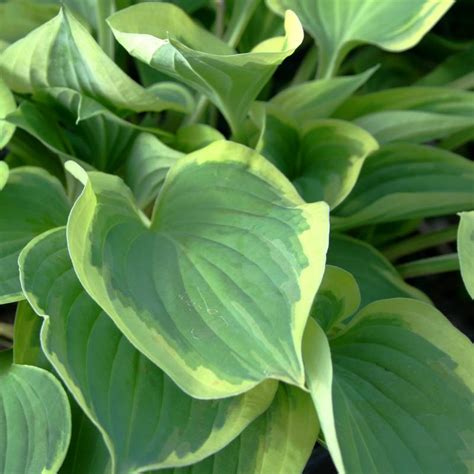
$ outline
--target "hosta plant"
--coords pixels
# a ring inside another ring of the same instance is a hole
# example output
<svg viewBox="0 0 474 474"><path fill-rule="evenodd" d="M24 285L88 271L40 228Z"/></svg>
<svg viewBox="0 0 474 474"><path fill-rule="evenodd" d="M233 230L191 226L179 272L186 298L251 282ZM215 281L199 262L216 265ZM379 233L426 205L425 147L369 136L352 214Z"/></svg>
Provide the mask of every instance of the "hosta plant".
<svg viewBox="0 0 474 474"><path fill-rule="evenodd" d="M75 473L301 474L312 454L328 452L338 473L469 473L474 457L474 352L468 338L451 324L422 290L404 280L414 277L460 270L467 292L456 297L466 306L474 295L474 163L468 159L469 141L474 135L473 42L431 31L453 5L451 0L178 0L169 3L128 0L2 0L0 10L0 304L16 316L0 323L0 466L1 474Z"/></svg>

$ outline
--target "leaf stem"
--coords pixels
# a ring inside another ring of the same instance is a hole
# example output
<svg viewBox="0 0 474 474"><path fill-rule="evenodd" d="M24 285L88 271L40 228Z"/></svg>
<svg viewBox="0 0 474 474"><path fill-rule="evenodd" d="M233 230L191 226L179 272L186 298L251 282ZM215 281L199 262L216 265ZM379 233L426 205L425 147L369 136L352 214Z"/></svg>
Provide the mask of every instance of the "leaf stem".
<svg viewBox="0 0 474 474"><path fill-rule="evenodd" d="M224 36L224 40L228 43L227 44L233 48L235 48L239 42L247 26L259 3L259 0L250 0L243 10L243 12L236 18L233 11L228 28ZM237 1L235 7L234 5L234 10L238 12L237 7Z"/></svg>
<svg viewBox="0 0 474 474"><path fill-rule="evenodd" d="M444 229L437 231L408 238L397 243L389 246L382 250L382 252L389 260L394 261L401 257L412 254L419 251L439 245L450 242L455 240L457 235L457 226L451 226Z"/></svg>
<svg viewBox="0 0 474 474"><path fill-rule="evenodd" d="M317 54L317 49L314 44L307 52L304 57L293 78L291 81L290 86L296 85L305 82L309 80L314 76L316 69L318 59Z"/></svg>
<svg viewBox="0 0 474 474"><path fill-rule="evenodd" d="M183 124L184 126L193 124L199 121L203 115L208 105L209 101L207 97L203 95L200 95L197 104L193 113L189 115L184 119Z"/></svg>
<svg viewBox="0 0 474 474"><path fill-rule="evenodd" d="M460 269L459 260L457 253L449 254L433 257L418 260L399 265L397 269L403 278L410 278L435 274L456 271Z"/></svg>

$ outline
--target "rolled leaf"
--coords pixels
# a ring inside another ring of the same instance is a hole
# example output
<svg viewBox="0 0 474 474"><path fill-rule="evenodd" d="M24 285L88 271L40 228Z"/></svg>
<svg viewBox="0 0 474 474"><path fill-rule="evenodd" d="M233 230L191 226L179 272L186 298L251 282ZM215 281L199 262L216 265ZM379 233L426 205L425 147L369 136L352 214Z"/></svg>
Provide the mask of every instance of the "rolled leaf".
<svg viewBox="0 0 474 474"><path fill-rule="evenodd" d="M135 346L161 368L186 392L198 398L220 398L244 392L267 378L273 378L303 386L304 380L300 351L302 335L310 307L323 273L328 236L328 209L325 203L305 204L283 175L257 153L237 143L217 142L182 159L170 170L155 207L151 223L138 211L131 193L119 178L99 173L87 173L72 164L69 168L85 185L84 191L76 203L68 221L68 244L75 271L87 291Z"/></svg>
<svg viewBox="0 0 474 474"><path fill-rule="evenodd" d="M153 91L144 89L125 74L102 50L84 27L67 8L63 7L57 16L7 48L0 55L0 71L5 82L15 92L25 94L53 87L64 87L73 89L82 94L96 100L106 106L120 110L137 112L146 111L159 111L170 109L186 112L190 110L189 95L183 92L179 100L172 100Z"/></svg>
<svg viewBox="0 0 474 474"><path fill-rule="evenodd" d="M196 24L179 7L166 3L143 3L118 12L107 20L118 42L133 56L204 94L218 107L229 123L235 134L239 130L251 104L274 72L277 66L299 46L303 39L303 31L297 17L291 12L287 12L285 18L286 37L274 37L261 43L248 53L238 54L224 42Z"/></svg>
<svg viewBox="0 0 474 474"><path fill-rule="evenodd" d="M196 462L219 450L235 438L252 421L270 406L277 384L270 380L239 397L218 401L200 401L187 396L156 366L132 346L111 320L85 292L74 273L67 248L65 227L41 235L25 248L20 258L22 282L26 294L34 309L46 319L41 335L42 347L47 357L86 414L100 430L111 456L113 472L134 472L157 468L180 466Z"/></svg>

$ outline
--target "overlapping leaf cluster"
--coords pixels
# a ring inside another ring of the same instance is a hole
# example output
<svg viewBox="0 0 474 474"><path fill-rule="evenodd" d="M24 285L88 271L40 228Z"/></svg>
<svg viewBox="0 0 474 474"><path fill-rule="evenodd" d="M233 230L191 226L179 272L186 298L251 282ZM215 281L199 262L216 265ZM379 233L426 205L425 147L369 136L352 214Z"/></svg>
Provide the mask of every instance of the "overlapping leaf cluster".
<svg viewBox="0 0 474 474"><path fill-rule="evenodd" d="M7 0L0 2L0 143L5 158L0 163L0 304L17 303L12 350L0 352L0 473L30 474L43 472L118 473L150 472L242 474L302 472L316 442L327 448L339 473L422 472L468 472L472 463L474 360L472 345L433 305L427 296L401 277L460 268L468 293L474 298L474 164L462 155L463 147L474 135L473 42L450 42L427 34L453 4L453 0L260 0L144 2L128 0L63 1L45 0ZM455 228L412 237L425 218L459 214L458 253L393 266L396 260L420 249L457 239ZM415 56L395 55L416 45L425 37L440 48L430 71L422 71ZM402 80L394 65L400 59L408 72Z"/></svg>

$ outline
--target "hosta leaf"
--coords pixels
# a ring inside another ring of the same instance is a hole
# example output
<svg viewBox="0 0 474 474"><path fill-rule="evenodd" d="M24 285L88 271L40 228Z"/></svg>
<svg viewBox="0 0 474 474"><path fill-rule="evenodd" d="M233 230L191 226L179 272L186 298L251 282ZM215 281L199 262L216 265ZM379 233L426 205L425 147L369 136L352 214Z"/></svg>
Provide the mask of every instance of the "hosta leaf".
<svg viewBox="0 0 474 474"><path fill-rule="evenodd" d="M72 427L71 440L67 454L59 472L61 474L112 474L110 455L99 431L82 410L76 403L71 403Z"/></svg>
<svg viewBox="0 0 474 474"><path fill-rule="evenodd" d="M424 142L445 137L453 133L474 127L474 93L446 88L434 88L410 87L391 89L351 98L334 114L339 118L352 119L357 124L374 135L376 139L382 143L397 141Z"/></svg>
<svg viewBox="0 0 474 474"><path fill-rule="evenodd" d="M40 168L22 167L10 171L7 183L0 193L0 304L16 301L23 299L19 280L17 260L21 250L32 238L49 229L66 224L69 207L67 199L61 184L54 178Z"/></svg>
<svg viewBox="0 0 474 474"><path fill-rule="evenodd" d="M176 132L175 140L172 145L177 149L185 153L190 153L206 146L216 141L225 139L221 132L210 126L203 124L194 124L182 127Z"/></svg>
<svg viewBox="0 0 474 474"><path fill-rule="evenodd" d="M50 370L51 366L45 356L40 344L40 332L42 324L42 319L36 313L27 301L22 301L18 303L14 323L14 334L13 361L15 364L30 365Z"/></svg>
<svg viewBox="0 0 474 474"><path fill-rule="evenodd" d="M424 294L415 288L405 283L391 263L379 252L372 246L362 241L347 236L332 234L327 257L329 264L339 267L351 273L355 278L360 288L362 307L374 301L385 298L404 297L409 297L427 301L428 299Z"/></svg>
<svg viewBox="0 0 474 474"><path fill-rule="evenodd" d="M35 367L12 364L11 352L0 352L0 427L0 464L3 473L28 474L39 473L52 474L57 472L63 461L69 443L71 426L70 413L67 397L60 383L49 372Z"/></svg>
<svg viewBox="0 0 474 474"><path fill-rule="evenodd" d="M216 402L193 399L180 390L162 371L133 347L108 317L87 294L80 284L74 272L67 248L65 227L42 234L30 243L21 254L20 263L23 287L29 300L37 312L46 318L42 332L42 346L48 358L82 408L101 431L111 454L114 472L136 472L153 468L183 465L198 461L220 449L237 436L243 429L269 406L276 390L276 382L268 381L244 395Z"/></svg>
<svg viewBox="0 0 474 474"><path fill-rule="evenodd" d="M409 0L387 1L361 0L267 0L267 4L278 13L282 13L286 9L292 9L299 17L304 27L317 41L319 48L319 77L329 77L334 74L342 60L356 45L363 43L369 43L389 51L401 51L414 47L452 5L455 0Z"/></svg>
<svg viewBox="0 0 474 474"><path fill-rule="evenodd" d="M358 313L345 330L330 340L330 347L324 347L321 331L315 323L308 325L308 331L305 335L305 363L309 387L313 396L328 447L339 471L372 473L389 472L469 472L474 452L472 442L474 419L472 410L474 358L472 343L458 331L433 306L415 300L403 299L390 299L373 303ZM329 368L329 357L333 364Z"/></svg>
<svg viewBox="0 0 474 474"><path fill-rule="evenodd" d="M280 384L278 391L270 408L250 425L243 432L237 439L213 456L209 457L197 464L182 468L159 471L155 474L211 474L215 473L236 474L298 474L302 472L316 441L319 430L319 425L310 396L301 390L284 384Z"/></svg>
<svg viewBox="0 0 474 474"><path fill-rule="evenodd" d="M424 77L417 81L416 85L421 86L447 86L460 89L472 89L474 86L474 72L472 66L474 62L474 45L465 50L448 57L445 61L440 64Z"/></svg>
<svg viewBox="0 0 474 474"><path fill-rule="evenodd" d="M165 179L167 173L170 167L178 161L184 154L169 147L162 143L159 139L152 135L147 133L142 133L135 140L130 150L126 165L125 178L126 182L133 192L138 206L143 208L150 204L157 196Z"/></svg>
<svg viewBox="0 0 474 474"><path fill-rule="evenodd" d="M311 309L311 316L315 319L326 334L333 334L344 321L346 319L355 313L359 307L361 300L361 295L357 283L352 274L341 268L327 264L322 282L319 288Z"/></svg>
<svg viewBox="0 0 474 474"><path fill-rule="evenodd" d="M157 93L143 88L126 75L100 48L84 27L67 9L63 8L58 15L23 38L12 44L0 54L0 69L3 79L12 90L18 93L32 93L49 87L63 87L70 88L98 101L106 106L122 110L139 112L144 111L160 111L166 109L188 111L190 105L188 95L183 93L179 100L170 100L167 96L163 97Z"/></svg>
<svg viewBox="0 0 474 474"><path fill-rule="evenodd" d="M235 132L240 129L243 120L251 104L275 70L277 66L299 46L303 38L303 32L297 17L291 12L287 12L285 22L286 36L269 39L256 46L250 53L236 55L234 50L222 41L194 23L184 12L172 4L162 3L143 3L118 12L108 19L110 25L118 42L133 56L204 94L219 108Z"/></svg>
<svg viewBox="0 0 474 474"><path fill-rule="evenodd" d="M332 222L334 228L349 228L368 224L442 215L471 209L473 204L474 170L474 163L450 152L426 146L402 144L385 145L366 160L356 185L346 200L337 210Z"/></svg>
<svg viewBox="0 0 474 474"><path fill-rule="evenodd" d="M15 110L16 106L15 100L13 95L4 82L0 77L0 149L2 149L9 141L13 134L15 130L15 126L11 124L4 120L7 115Z"/></svg>
<svg viewBox="0 0 474 474"><path fill-rule="evenodd" d="M8 0L0 3L0 25L2 25L0 32L0 39L5 41L11 43L23 37L31 31L47 21L57 14L59 10L59 3L55 5L54 2L46 3L28 0Z"/></svg>
<svg viewBox="0 0 474 474"><path fill-rule="evenodd" d="M309 202L324 200L333 208L339 205L346 197L355 185L366 156L378 148L376 141L364 130L347 122L335 120L322 120L316 121L310 126L299 134L296 129L285 124L276 117L267 116L261 153L289 177L303 198Z"/></svg>
<svg viewBox="0 0 474 474"><path fill-rule="evenodd" d="M273 378L299 385L304 383L300 354L301 339L310 307L323 273L328 235L328 209L325 203L305 204L289 182L260 155L241 145L221 140L180 160L169 172L150 222L138 212L130 192L118 178L98 173L86 174L71 163L69 168L86 186L72 210L68 225L68 244L75 270L86 290L111 317L131 342L161 368L186 392L198 398L220 398L244 392L264 379Z"/></svg>
<svg viewBox="0 0 474 474"><path fill-rule="evenodd" d="M369 79L374 72L376 68L372 68L362 73L357 75L318 80L296 85L285 89L272 98L269 102L267 106L271 113L277 115L283 119L290 122L296 128L313 120L330 117L337 108L361 86Z"/></svg>
<svg viewBox="0 0 474 474"><path fill-rule="evenodd" d="M461 213L457 239L458 243L458 251L461 273L464 283L469 294L474 300L474 211Z"/></svg>
<svg viewBox="0 0 474 474"><path fill-rule="evenodd" d="M6 162L2 161L0 161L0 191L3 189L6 184L8 180L9 170L9 168Z"/></svg>

